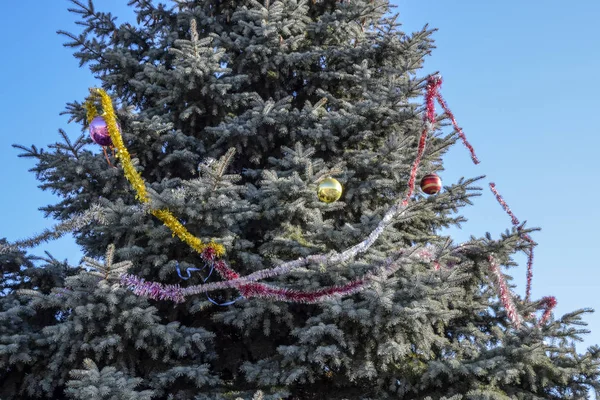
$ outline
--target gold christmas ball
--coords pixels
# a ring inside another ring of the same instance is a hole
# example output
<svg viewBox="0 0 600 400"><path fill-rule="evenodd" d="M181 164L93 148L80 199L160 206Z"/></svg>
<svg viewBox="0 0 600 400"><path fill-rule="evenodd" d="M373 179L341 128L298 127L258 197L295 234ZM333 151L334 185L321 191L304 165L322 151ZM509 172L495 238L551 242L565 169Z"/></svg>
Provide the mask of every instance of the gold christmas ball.
<svg viewBox="0 0 600 400"><path fill-rule="evenodd" d="M342 193L342 186L339 181L333 178L329 177L320 182L318 188L318 197L320 201L327 203L331 203L337 201L341 197Z"/></svg>

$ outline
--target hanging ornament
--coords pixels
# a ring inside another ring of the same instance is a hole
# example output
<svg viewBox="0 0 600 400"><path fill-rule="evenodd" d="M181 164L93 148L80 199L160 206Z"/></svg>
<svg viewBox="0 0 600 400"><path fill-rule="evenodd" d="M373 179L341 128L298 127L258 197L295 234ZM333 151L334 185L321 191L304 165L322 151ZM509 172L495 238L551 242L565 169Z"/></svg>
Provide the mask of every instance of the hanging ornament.
<svg viewBox="0 0 600 400"><path fill-rule="evenodd" d="M331 203L337 201L341 197L342 193L342 186L339 181L333 178L329 177L319 183L318 190L317 194L320 201L327 203Z"/></svg>
<svg viewBox="0 0 600 400"><path fill-rule="evenodd" d="M432 195L437 194L441 190L442 186L442 182L438 175L434 174L426 174L422 179L420 183L421 190L428 195Z"/></svg>
<svg viewBox="0 0 600 400"><path fill-rule="evenodd" d="M102 146L111 146L112 144L109 131L108 126L103 116L95 116L90 123L89 130L91 139L96 143Z"/></svg>
<svg viewBox="0 0 600 400"><path fill-rule="evenodd" d="M109 165L112 166L106 151L106 147L112 148L114 157L114 149L107 124L105 118L102 116L97 116L92 119L89 127L90 135L91 139L96 143L103 147L103 151L106 159ZM120 132L121 128L117 122L117 128Z"/></svg>

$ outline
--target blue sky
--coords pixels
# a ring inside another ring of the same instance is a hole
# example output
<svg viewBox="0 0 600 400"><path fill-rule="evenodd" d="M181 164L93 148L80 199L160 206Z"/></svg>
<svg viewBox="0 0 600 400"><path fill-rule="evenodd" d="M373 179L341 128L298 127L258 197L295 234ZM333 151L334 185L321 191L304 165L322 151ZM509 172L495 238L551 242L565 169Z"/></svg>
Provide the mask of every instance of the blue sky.
<svg viewBox="0 0 600 400"><path fill-rule="evenodd" d="M600 169L595 161L600 146L599 129L593 118L599 106L600 32L597 28L600 1L586 0L570 3L552 0L485 2L470 0L451 2L439 0L396 0L400 19L408 32L416 31L426 23L440 30L435 35L437 48L425 63L423 74L439 70L444 77L443 94L482 162L477 167L471 163L467 150L459 144L446 157L442 178L447 184L460 178L486 174L483 196L462 213L470 220L452 233L459 242L488 232L497 237L511 222L487 188L487 182L493 181L520 220L544 229L533 236L538 243L534 268L533 298L554 294L558 300L557 315L583 307L600 308L598 262L596 258L600 217L596 200L600 194L597 184ZM88 70L79 68L70 50L61 46L65 40L54 33L59 29L77 31L66 0L37 2L35 9L29 2L11 2L0 15L0 35L4 40L0 79L0 114L4 122L0 140L0 168L4 194L0 199L1 235L15 241L53 225L36 209L53 201L53 194L41 192L33 175L26 170L34 165L30 160L17 158L18 151L10 147L13 143L43 147L58 140L58 128L64 128L72 138L79 134L80 128L59 115L66 102L84 98L94 82ZM35 254L48 250L58 258L77 264L82 253L66 238L41 247ZM96 8L112 11L121 20L132 18L124 0L95 0ZM585 345L600 343L600 314L587 317L592 334L586 337ZM525 258L521 256L522 266L512 270L519 294L524 294Z"/></svg>

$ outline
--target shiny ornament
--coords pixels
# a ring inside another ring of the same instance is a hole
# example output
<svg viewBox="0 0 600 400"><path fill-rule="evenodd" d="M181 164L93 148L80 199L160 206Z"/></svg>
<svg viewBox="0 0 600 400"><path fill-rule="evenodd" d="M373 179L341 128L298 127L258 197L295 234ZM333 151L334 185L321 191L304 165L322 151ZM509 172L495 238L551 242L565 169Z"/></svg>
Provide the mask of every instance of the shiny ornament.
<svg viewBox="0 0 600 400"><path fill-rule="evenodd" d="M339 181L333 178L329 177L320 182L318 189L318 197L320 201L327 203L331 203L337 201L341 197L342 193L342 186Z"/></svg>
<svg viewBox="0 0 600 400"><path fill-rule="evenodd" d="M420 187L423 192L429 195L437 194L441 190L442 186L442 182L440 178L435 174L426 174L422 179L420 183Z"/></svg>
<svg viewBox="0 0 600 400"><path fill-rule="evenodd" d="M112 142L106 121L103 116L95 116L90 123L89 129L90 133L90 136L94 142L102 146L112 146Z"/></svg>

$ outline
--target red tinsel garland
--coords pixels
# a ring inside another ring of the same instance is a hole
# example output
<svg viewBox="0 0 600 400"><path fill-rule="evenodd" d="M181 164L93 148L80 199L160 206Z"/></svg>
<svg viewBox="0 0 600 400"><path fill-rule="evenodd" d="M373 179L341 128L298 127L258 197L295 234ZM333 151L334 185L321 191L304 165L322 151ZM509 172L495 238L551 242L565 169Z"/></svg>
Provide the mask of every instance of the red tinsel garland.
<svg viewBox="0 0 600 400"><path fill-rule="evenodd" d="M447 105L441 94L437 93L437 99L440 105L451 120L453 126L458 133L464 144L470 152L472 160L475 164L479 164L480 162L477 157L473 148L466 138L466 136L461 128L459 127L453 114Z"/></svg>
<svg viewBox="0 0 600 400"><path fill-rule="evenodd" d="M424 117L424 126L419 141L417 154L410 172L410 177L408 183L408 190L402 203L405 207L410 200L415 188L417 170L424 153L428 132L433 129L435 121L435 107L434 100L438 95L438 91L441 86L442 78L436 75L428 78L426 89L425 101L426 109Z"/></svg>

